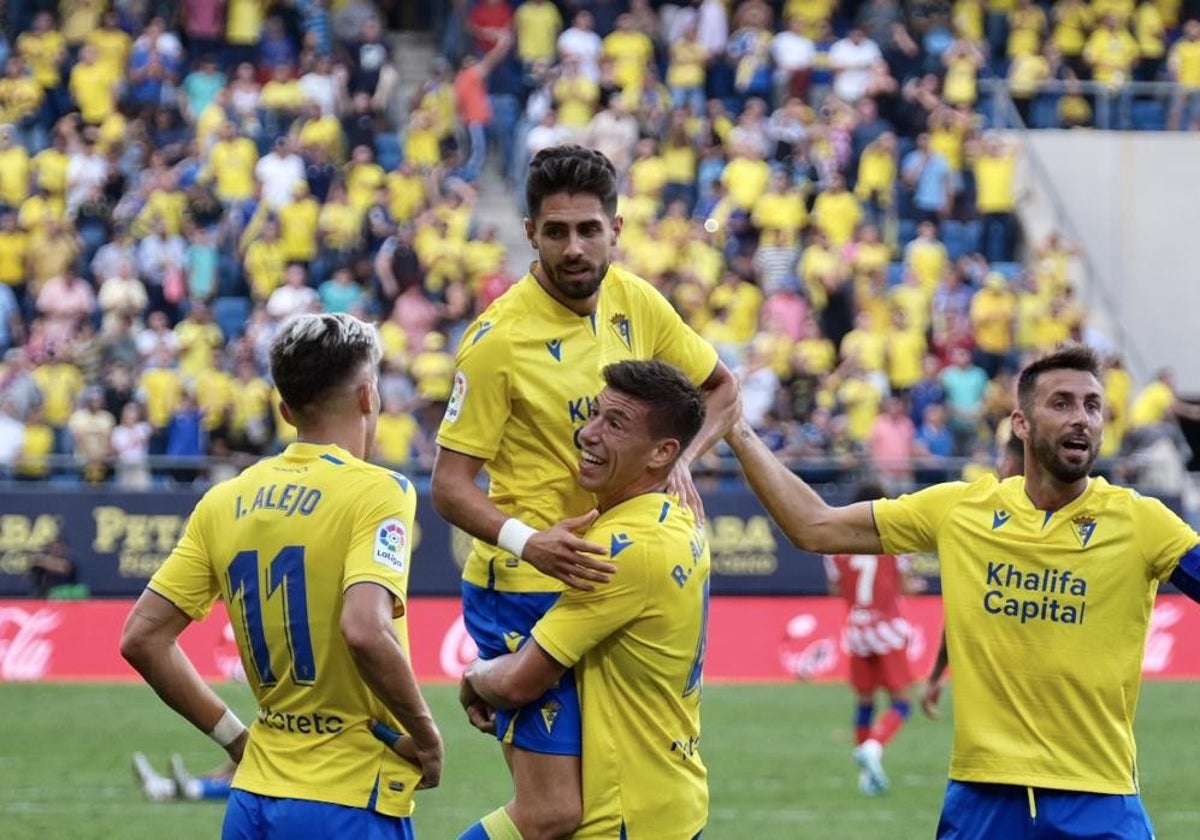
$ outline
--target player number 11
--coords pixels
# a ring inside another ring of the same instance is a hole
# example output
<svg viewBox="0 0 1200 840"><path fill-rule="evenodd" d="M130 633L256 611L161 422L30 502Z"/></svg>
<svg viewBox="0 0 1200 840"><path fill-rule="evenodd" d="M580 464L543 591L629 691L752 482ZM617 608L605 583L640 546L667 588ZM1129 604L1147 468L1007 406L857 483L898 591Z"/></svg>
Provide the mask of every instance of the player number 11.
<svg viewBox="0 0 1200 840"><path fill-rule="evenodd" d="M282 589L284 625L291 666L292 680L299 685L312 685L316 679L316 667L309 626L304 563L306 549L302 546L284 546L267 565L265 601L270 601ZM260 597L260 585L263 581L260 571L258 550L238 552L228 569L229 603L238 602L246 637L250 645L254 667L262 687L270 687L278 682L271 663L271 649L268 643L263 614L264 598Z"/></svg>

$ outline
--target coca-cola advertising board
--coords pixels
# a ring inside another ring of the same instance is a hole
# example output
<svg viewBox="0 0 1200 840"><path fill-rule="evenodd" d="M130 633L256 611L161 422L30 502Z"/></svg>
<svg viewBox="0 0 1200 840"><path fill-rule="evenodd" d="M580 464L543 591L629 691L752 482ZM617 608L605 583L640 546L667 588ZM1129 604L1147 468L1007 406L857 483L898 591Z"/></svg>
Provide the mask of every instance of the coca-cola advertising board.
<svg viewBox="0 0 1200 840"><path fill-rule="evenodd" d="M715 681L832 681L846 679L848 664L841 642L845 605L829 597L716 597L711 602L705 678ZM127 600L67 602L0 600L0 681L120 681L138 678L118 654L120 632L133 601ZM417 598L410 601L409 624L413 664L419 678L426 681L454 681L476 652L463 624L457 598ZM1148 678L1200 679L1200 609L1181 595L1160 595L1154 607L1143 670ZM219 604L207 620L191 626L180 642L203 677L214 682L242 678L242 668L226 612ZM935 655L942 624L940 597L922 596L908 599L905 612L912 628L909 651L916 675L926 674Z"/></svg>

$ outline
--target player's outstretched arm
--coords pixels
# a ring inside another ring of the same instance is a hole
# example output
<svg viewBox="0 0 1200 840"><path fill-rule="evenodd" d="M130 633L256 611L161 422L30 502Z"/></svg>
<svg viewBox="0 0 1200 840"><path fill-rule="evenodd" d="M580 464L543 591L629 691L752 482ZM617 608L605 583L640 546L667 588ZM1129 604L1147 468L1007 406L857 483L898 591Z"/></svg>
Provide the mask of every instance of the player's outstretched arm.
<svg viewBox="0 0 1200 840"><path fill-rule="evenodd" d="M248 731L229 710L227 706L203 680L178 644L178 637L190 624L192 619L165 597L146 589L135 604L123 629L120 648L123 658L136 669L166 704L223 747L233 762L240 761L248 739Z"/></svg>
<svg viewBox="0 0 1200 840"><path fill-rule="evenodd" d="M883 553L883 547L876 529L870 501L839 507L831 507L810 487L778 460L758 437L745 418L739 420L726 439L740 464L752 489L772 518L792 543L803 550L824 554L851 553L874 554Z"/></svg>
<svg viewBox="0 0 1200 840"><path fill-rule="evenodd" d="M606 583L615 568L600 558L607 553L605 547L581 539L578 534L595 520L595 512L563 521L545 530L537 531L502 512L474 481L484 464L482 460L443 447L438 450L432 474L432 496L435 508L444 519L475 537L509 550L545 574L580 589L591 590L593 583Z"/></svg>
<svg viewBox="0 0 1200 840"><path fill-rule="evenodd" d="M941 715L938 706L945 679L945 673L949 665L948 652L945 631L943 630L940 641L940 645L934 665L922 690L920 701L921 708L925 715L931 719L938 719Z"/></svg>
<svg viewBox="0 0 1200 840"><path fill-rule="evenodd" d="M736 378L723 363L719 361L713 371L701 386L705 407L705 419L698 433L676 462L669 477L667 490L680 496L681 502L695 513L698 520L703 521L703 505L701 496L695 486L691 473L691 465L730 431L740 416L739 386Z"/></svg>
<svg viewBox="0 0 1200 840"><path fill-rule="evenodd" d="M418 788L431 788L439 785L444 758L442 738L418 685L409 660L396 635L393 623L394 595L379 584L365 582L352 585L345 592L340 623L341 631L361 676L371 690L397 718L409 737L404 750L392 748L421 766L422 778Z"/></svg>

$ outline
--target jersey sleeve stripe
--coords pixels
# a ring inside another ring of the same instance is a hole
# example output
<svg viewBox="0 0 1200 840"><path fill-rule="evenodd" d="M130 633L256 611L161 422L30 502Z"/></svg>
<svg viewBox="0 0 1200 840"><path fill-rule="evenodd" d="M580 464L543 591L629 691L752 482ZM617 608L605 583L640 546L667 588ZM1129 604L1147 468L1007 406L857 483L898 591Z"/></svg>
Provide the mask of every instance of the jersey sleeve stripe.
<svg viewBox="0 0 1200 840"><path fill-rule="evenodd" d="M1181 559L1176 569L1170 578L1170 582L1174 585L1184 594L1195 601L1200 602L1200 545L1192 547Z"/></svg>

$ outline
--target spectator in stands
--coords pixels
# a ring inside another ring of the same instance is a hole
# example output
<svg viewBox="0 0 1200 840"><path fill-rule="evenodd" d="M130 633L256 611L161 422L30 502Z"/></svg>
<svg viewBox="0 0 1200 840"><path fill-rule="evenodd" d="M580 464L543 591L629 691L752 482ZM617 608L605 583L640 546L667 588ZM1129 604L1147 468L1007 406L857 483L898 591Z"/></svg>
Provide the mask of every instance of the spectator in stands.
<svg viewBox="0 0 1200 840"><path fill-rule="evenodd" d="M487 149L486 128L491 123L493 115L487 96L486 83L489 75L512 47L512 34L505 28L498 33L492 46L480 59L471 54L464 57L454 83L455 98L459 114L467 131L469 140L469 154L459 174L462 179L470 183L476 180L485 161Z"/></svg>
<svg viewBox="0 0 1200 840"><path fill-rule="evenodd" d="M903 183L912 193L912 203L918 220L937 222L948 215L953 204L955 190L950 166L944 157L930 148L930 137L927 132L917 136L916 148L904 157L901 169Z"/></svg>
<svg viewBox="0 0 1200 840"><path fill-rule="evenodd" d="M1131 79L1133 70L1139 58L1139 50L1137 42L1125 27L1120 24L1117 17L1112 14L1105 14L1101 20L1101 25L1092 32L1085 46L1083 54L1084 61L1088 64L1092 78L1096 81L1115 87L1119 87Z"/></svg>
<svg viewBox="0 0 1200 840"><path fill-rule="evenodd" d="M179 234L170 234L164 221L156 218L151 226L150 233L138 243L138 274L146 289L151 309L164 311L172 322L178 318L178 300L168 300L167 288L169 275L182 277L185 263L185 241Z"/></svg>
<svg viewBox="0 0 1200 840"><path fill-rule="evenodd" d="M0 283L0 354L4 353L17 344L23 342L25 329L20 303L9 285Z"/></svg>
<svg viewBox="0 0 1200 840"><path fill-rule="evenodd" d="M137 398L145 408L147 419L153 430L151 445L151 454L162 454L166 444L165 434L171 418L179 404L184 390L182 377L178 369L175 352L164 345L157 348L144 363L142 372L138 379Z"/></svg>
<svg viewBox="0 0 1200 840"><path fill-rule="evenodd" d="M883 410L875 419L866 441L866 452L875 475L881 482L888 495L896 495L911 489L913 477L913 458L915 453L916 431L908 413L908 407L903 397L889 396L884 401Z"/></svg>
<svg viewBox="0 0 1200 840"><path fill-rule="evenodd" d="M917 237L904 247L904 264L906 271L914 275L920 288L929 294L937 287L939 282L950 267L948 254L944 244L937 238L937 227L933 221L922 221L917 226Z"/></svg>
<svg viewBox="0 0 1200 840"><path fill-rule="evenodd" d="M916 433L914 444L918 465L917 480L921 483L932 483L950 478L946 464L955 454L955 442L954 437L947 423L947 409L942 403L932 403L925 406L923 412L923 419Z"/></svg>
<svg viewBox="0 0 1200 840"><path fill-rule="evenodd" d="M116 421L105 408L104 391L98 387L89 387L83 394L83 404L69 416L68 425L71 441L71 450L81 467L84 480L90 483L102 483L109 475L108 463L112 453L110 437Z"/></svg>
<svg viewBox="0 0 1200 840"><path fill-rule="evenodd" d="M1164 64L1166 45L1167 28L1162 13L1154 0L1141 0L1134 14L1133 25L1133 33L1139 48L1138 62L1135 71L1135 78L1140 81L1157 81Z"/></svg>
<svg viewBox="0 0 1200 840"><path fill-rule="evenodd" d="M284 273L282 286L272 290L266 301L266 314L280 322L302 313L319 311L320 299L316 291L308 285L308 277L303 264L290 263ZM349 271L349 266L342 266L335 271Z"/></svg>
<svg viewBox="0 0 1200 840"><path fill-rule="evenodd" d="M982 222L980 237L984 257L990 262L1002 262L1010 260L1013 256L1015 227L1017 147L994 134L985 135L973 162L976 190L976 206Z"/></svg>
<svg viewBox="0 0 1200 840"><path fill-rule="evenodd" d="M590 120L586 130L586 145L603 153L613 162L619 177L623 178L631 161L631 150L638 137L637 119L631 112L625 97L619 93L613 93L608 99L605 107Z"/></svg>
<svg viewBox="0 0 1200 840"><path fill-rule="evenodd" d="M183 50L178 38L166 29L162 18L154 17L147 24L141 35L134 42L129 56L127 102L136 109L149 109L164 105L173 104L183 65Z"/></svg>
<svg viewBox="0 0 1200 840"><path fill-rule="evenodd" d="M1167 66L1170 77L1176 84L1172 97L1167 127L1173 130L1200 130L1200 20L1189 20L1184 25L1183 37L1171 46L1167 59Z"/></svg>
<svg viewBox="0 0 1200 840"><path fill-rule="evenodd" d="M837 97L847 103L853 103L871 92L875 77L876 67L883 59L879 46L867 36L861 27L853 26L846 37L834 43L829 52L829 62L834 73L833 90Z"/></svg>
<svg viewBox="0 0 1200 840"><path fill-rule="evenodd" d="M135 275L132 261L128 259L120 259L115 262L113 273L98 274L99 288L97 303L102 315L101 326L102 331L111 331L120 317L127 317L135 327L139 325L142 314L146 311L149 300L145 287ZM93 266L97 262L93 258Z"/></svg>
<svg viewBox="0 0 1200 840"><path fill-rule="evenodd" d="M14 401L5 393L4 397L0 399L0 477L7 477L12 471L23 451L25 432L25 424L21 419Z"/></svg>
<svg viewBox="0 0 1200 840"><path fill-rule="evenodd" d="M211 436L206 432L211 418L197 405L195 396L185 392L166 430L166 446L162 454L172 458L198 460L209 454L228 453L225 436L225 426L223 414L212 420L213 430ZM185 484L192 483L201 472L197 467L176 464L169 469L168 473L173 480Z"/></svg>
<svg viewBox="0 0 1200 840"><path fill-rule="evenodd" d="M25 349L16 347L7 351L3 357L3 365L0 369L0 392L11 404L15 412L14 416L18 419L24 419L33 408L42 404L44 396L36 377L32 375L33 365Z"/></svg>
<svg viewBox="0 0 1200 840"><path fill-rule="evenodd" d="M572 19L572 26L562 32L557 41L558 51L565 64L576 66L580 74L594 82L598 82L600 77L599 68L599 59L603 52L603 43L601 37L595 32L595 22L591 12L581 8Z"/></svg>
<svg viewBox="0 0 1200 840"><path fill-rule="evenodd" d="M1133 401L1130 411L1130 428L1136 429L1155 425L1161 423L1175 423L1177 419L1181 418L1196 422L1200 421L1200 406L1183 401L1178 395L1175 386L1174 372L1168 368L1158 370L1154 380L1142 389Z"/></svg>
<svg viewBox="0 0 1200 840"><path fill-rule="evenodd" d="M1016 300L1004 275L993 271L986 276L983 287L976 292L971 301L969 315L976 342L974 361L990 379L1003 371L1014 371L1017 363L1013 356L1013 344L1016 308Z"/></svg>
<svg viewBox="0 0 1200 840"><path fill-rule="evenodd" d="M771 55L775 69L774 84L775 101L780 102L792 97L803 100L808 92L811 80L810 71L816 59L816 52L812 40L808 37L806 21L796 14L788 20L787 28L773 35L771 46Z"/></svg>
<svg viewBox="0 0 1200 840"><path fill-rule="evenodd" d="M27 294L29 235L17 225L17 213L8 211L0 214L0 284L10 291L18 308L18 313L24 308Z"/></svg>
<svg viewBox="0 0 1200 840"><path fill-rule="evenodd" d="M65 345L84 320L90 318L97 309L96 296L91 286L76 273L73 267L66 266L62 273L47 280L42 286L36 301L37 312L42 316L46 340L54 345Z"/></svg>
<svg viewBox="0 0 1200 840"><path fill-rule="evenodd" d="M133 490L144 490L150 486L150 471L148 467L149 447L152 432L149 424L144 421L142 407L136 402L130 401L123 407L120 417L120 422L111 430L109 448L116 462L116 482L122 489Z"/></svg>
<svg viewBox="0 0 1200 840"><path fill-rule="evenodd" d="M1010 63L1007 74L1008 90L1020 117L1026 127L1035 127L1033 119L1033 104L1042 83L1059 75L1061 68L1061 55L1055 41L1048 41L1040 53L1025 54L1015 57Z"/></svg>
<svg viewBox="0 0 1200 840"><path fill-rule="evenodd" d="M946 395L946 406L948 410L948 423L955 440L955 455L964 456L971 451L979 433L979 425L983 412L983 402L989 379L985 370L972 362L970 351L960 346L950 351L950 365L941 372L940 381Z"/></svg>
<svg viewBox="0 0 1200 840"><path fill-rule="evenodd" d="M30 411L24 422L21 450L15 471L15 476L18 480L38 482L47 480L52 472L49 461L54 452L54 431L45 421L42 410L39 406L35 406ZM5 433L0 430L0 438Z"/></svg>

